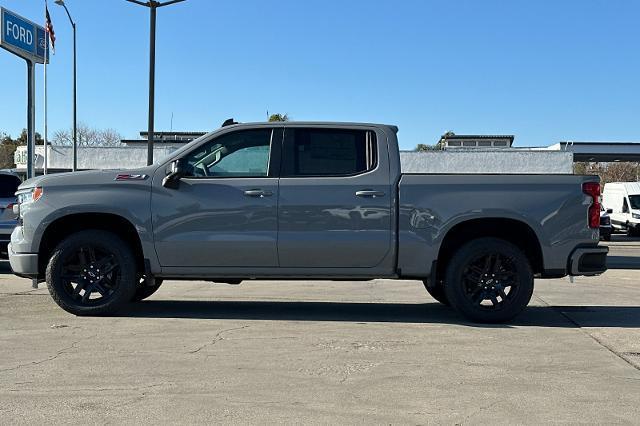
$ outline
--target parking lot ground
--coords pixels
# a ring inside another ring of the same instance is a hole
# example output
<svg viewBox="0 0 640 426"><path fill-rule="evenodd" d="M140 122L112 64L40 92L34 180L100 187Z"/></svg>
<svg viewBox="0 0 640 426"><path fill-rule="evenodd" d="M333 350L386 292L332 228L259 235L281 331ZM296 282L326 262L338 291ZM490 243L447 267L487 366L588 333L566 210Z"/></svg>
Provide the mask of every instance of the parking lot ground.
<svg viewBox="0 0 640 426"><path fill-rule="evenodd" d="M468 323L428 296L419 281L326 282L245 282L239 286L215 285L202 282L167 282L154 296L117 317L86 318L71 316L54 305L45 288L31 290L29 281L6 274L0 275L0 423L249 423L484 423L499 424L556 422L579 423L637 423L640 418L640 271L612 270L600 277L538 281L532 305L512 324L485 326Z"/></svg>
<svg viewBox="0 0 640 426"><path fill-rule="evenodd" d="M640 269L640 238L636 237L631 237L621 234L613 234L611 242L602 242L601 244L609 246L610 251L608 257L608 267L618 269Z"/></svg>

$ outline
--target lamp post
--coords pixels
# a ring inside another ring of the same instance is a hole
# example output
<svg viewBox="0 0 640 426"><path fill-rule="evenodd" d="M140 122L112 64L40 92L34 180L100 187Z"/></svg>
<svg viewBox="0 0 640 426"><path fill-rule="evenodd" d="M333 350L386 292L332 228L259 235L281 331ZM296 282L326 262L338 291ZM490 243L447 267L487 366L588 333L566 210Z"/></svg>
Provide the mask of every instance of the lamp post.
<svg viewBox="0 0 640 426"><path fill-rule="evenodd" d="M73 162L72 171L77 171L77 75L76 40L76 24L73 20L66 5L63 0L55 0L55 3L60 6L64 7L65 10L73 29Z"/></svg>
<svg viewBox="0 0 640 426"><path fill-rule="evenodd" d="M133 3L150 8L150 45L149 68L149 95L148 118L148 146L147 165L153 164L154 129L154 108L155 86L155 52L156 18L156 12L157 8L181 2L186 0L171 0L163 3L158 1L152 0L146 2L137 0L126 0Z"/></svg>

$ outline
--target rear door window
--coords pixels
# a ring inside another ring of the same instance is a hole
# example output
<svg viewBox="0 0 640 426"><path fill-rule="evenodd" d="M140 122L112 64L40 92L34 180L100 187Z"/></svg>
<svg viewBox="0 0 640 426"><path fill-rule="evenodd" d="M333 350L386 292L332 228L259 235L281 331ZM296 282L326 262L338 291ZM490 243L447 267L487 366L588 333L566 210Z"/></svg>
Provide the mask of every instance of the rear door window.
<svg viewBox="0 0 640 426"><path fill-rule="evenodd" d="M286 128L283 148L282 177L311 177L334 176L348 176L360 174L375 168L377 160L375 133L370 131L346 129L297 128Z"/></svg>

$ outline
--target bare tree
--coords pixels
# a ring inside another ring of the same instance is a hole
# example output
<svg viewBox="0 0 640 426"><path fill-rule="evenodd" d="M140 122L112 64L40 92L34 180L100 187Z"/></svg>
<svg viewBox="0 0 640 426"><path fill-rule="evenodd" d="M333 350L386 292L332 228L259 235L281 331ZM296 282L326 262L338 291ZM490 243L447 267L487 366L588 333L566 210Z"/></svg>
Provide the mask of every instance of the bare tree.
<svg viewBox="0 0 640 426"><path fill-rule="evenodd" d="M113 129L98 129L92 128L83 123L79 123L77 129L77 138L79 146L119 146L121 142L121 135ZM72 145L73 141L73 134L72 129L56 131L53 138L53 143L59 145Z"/></svg>
<svg viewBox="0 0 640 426"><path fill-rule="evenodd" d="M638 163L624 162L617 162L613 163L608 163L605 169L604 177L602 176L605 183L612 182L625 182L636 181L638 177L637 173L638 171Z"/></svg>
<svg viewBox="0 0 640 426"><path fill-rule="evenodd" d="M633 182L638 181L639 163L633 162L618 162L608 163L586 162L579 162L574 164L574 173L581 175L597 175L600 177L602 185L612 182Z"/></svg>

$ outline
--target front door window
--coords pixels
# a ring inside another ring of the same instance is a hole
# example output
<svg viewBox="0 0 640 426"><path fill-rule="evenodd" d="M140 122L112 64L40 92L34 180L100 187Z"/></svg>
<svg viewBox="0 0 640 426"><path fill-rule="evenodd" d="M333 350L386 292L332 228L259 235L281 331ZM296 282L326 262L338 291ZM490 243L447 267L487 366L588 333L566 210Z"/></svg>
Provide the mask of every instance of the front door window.
<svg viewBox="0 0 640 426"><path fill-rule="evenodd" d="M200 146L186 155L187 172L185 177L267 177L269 173L269 160L272 129L257 129L230 133L219 137Z"/></svg>

